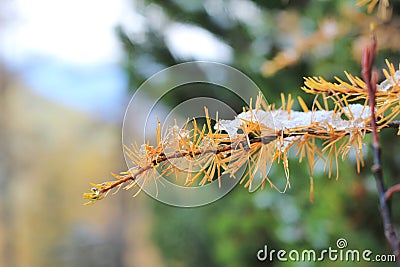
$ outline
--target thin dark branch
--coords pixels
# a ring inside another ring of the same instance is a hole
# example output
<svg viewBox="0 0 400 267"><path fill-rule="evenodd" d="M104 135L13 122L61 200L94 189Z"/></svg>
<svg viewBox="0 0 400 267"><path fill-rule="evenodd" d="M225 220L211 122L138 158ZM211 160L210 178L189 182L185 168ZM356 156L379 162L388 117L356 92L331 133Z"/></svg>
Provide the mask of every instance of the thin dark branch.
<svg viewBox="0 0 400 267"><path fill-rule="evenodd" d="M367 87L369 98L369 104L371 112L371 124L373 163L372 171L376 181L380 205L380 210L384 228L385 235L397 259L398 266L400 266L400 247L392 221L390 208L386 196L385 187L383 177L383 173L381 163L381 149L379 141L378 130L375 113L376 83L377 77L375 72L374 74L372 70L376 51L377 41L374 32L372 32L370 46L367 46L364 52L362 62L362 75Z"/></svg>

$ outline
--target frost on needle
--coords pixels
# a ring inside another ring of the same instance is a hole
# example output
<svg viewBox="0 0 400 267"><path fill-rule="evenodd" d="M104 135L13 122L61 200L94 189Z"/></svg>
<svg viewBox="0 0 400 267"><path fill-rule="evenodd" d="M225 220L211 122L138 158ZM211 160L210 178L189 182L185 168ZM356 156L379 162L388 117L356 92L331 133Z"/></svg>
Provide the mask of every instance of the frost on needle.
<svg viewBox="0 0 400 267"><path fill-rule="evenodd" d="M206 107L205 109L206 123L200 126L195 120L190 121L183 128L173 125L162 135L160 125L157 129L157 143L153 145L146 144L126 146L125 152L135 167L118 175L112 174L117 180L91 185L90 191L82 196L92 203L103 198L114 189L116 193L120 188L129 189L136 186L139 191L150 182L157 184L162 182L161 177L175 176L184 186L203 185L217 179L219 183L221 175L227 172L233 178L239 179L245 188L251 188L255 177L262 179L261 189L267 184L283 193L290 186L289 163L288 151L293 151L300 162L306 159L312 177L316 162L321 161L330 178L335 171L338 179L338 158L344 160L352 149L356 157L357 171L363 166L363 137L372 130L370 126L371 117L366 86L363 80L346 72L347 82L335 77L336 82L330 82L320 77L306 77L302 91L316 96L311 108L299 96L297 99L302 111L293 111L294 100L291 95L281 95L281 105L278 109L274 104L268 105L260 94L249 107L232 120L218 120L213 127ZM400 113L399 103L400 91L400 71L395 69L392 63L387 62L388 69L383 71L386 79L377 85L376 100L376 111L378 130L391 126ZM284 188L279 188L268 176L267 166L271 163L282 164L286 175ZM177 168L175 163L184 158L188 164L185 168ZM244 177L234 177L241 167L247 167Z"/></svg>

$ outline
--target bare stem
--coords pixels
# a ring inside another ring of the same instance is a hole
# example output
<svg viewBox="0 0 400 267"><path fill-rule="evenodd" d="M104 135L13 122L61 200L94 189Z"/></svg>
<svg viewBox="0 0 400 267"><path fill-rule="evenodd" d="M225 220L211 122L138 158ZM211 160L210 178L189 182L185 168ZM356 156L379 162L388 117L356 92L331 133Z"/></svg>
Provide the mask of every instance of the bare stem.
<svg viewBox="0 0 400 267"><path fill-rule="evenodd" d="M394 193L400 192L400 184L397 184L393 186L386 190L385 197L386 201L389 201L392 197Z"/></svg>
<svg viewBox="0 0 400 267"><path fill-rule="evenodd" d="M374 32L371 33L371 42L370 46L367 46L364 52L362 62L362 75L366 84L369 97L369 105L371 112L371 128L372 140L373 162L372 172L373 172L376 182L380 205L380 210L384 228L385 235L396 257L398 266L400 266L400 248L398 239L392 222L391 213L386 196L383 174L381 163L381 149L379 139L375 113L376 84L377 76L372 72L377 43Z"/></svg>

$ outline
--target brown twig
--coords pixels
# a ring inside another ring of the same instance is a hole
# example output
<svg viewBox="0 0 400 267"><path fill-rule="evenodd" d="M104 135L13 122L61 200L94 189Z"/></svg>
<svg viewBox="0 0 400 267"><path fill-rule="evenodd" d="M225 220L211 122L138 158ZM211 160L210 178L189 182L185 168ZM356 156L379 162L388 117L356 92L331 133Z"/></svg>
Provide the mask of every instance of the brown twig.
<svg viewBox="0 0 400 267"><path fill-rule="evenodd" d="M283 138L297 136L302 136L305 134L310 134L321 135L313 130L305 128L301 131L295 133L287 134L282 133L278 130L275 136L250 136L247 142L247 139L229 144L224 144L215 149L199 150L193 153L185 152L176 152L172 154L167 155L163 154L157 157L154 161L147 165L141 167L136 171L134 175L130 174L124 175L119 177L118 181L114 182L109 186L101 189L98 193L104 194L115 188L119 187L123 184L130 182L134 182L138 176L147 171L151 169L155 166L161 163L174 158L182 158L188 156L195 156L201 154L216 154L231 150L236 150L242 148L246 148L248 145L248 141L251 144L261 142L259 143L267 144L277 139L278 136L282 136ZM400 121L393 121L384 126L387 128L398 128L400 124ZM371 133L368 130L367 133Z"/></svg>
<svg viewBox="0 0 400 267"><path fill-rule="evenodd" d="M376 82L377 78L376 73L373 73L373 64L375 56L377 43L374 31L372 30L370 46L367 46L364 52L362 60L362 75L367 86L369 98L369 104L371 112L371 125L373 160L373 164L372 171L376 181L379 198L381 215L384 227L384 233L396 257L398 266L400 266L400 248L398 239L392 222L391 213L386 196L383 174L381 163L381 150L378 133L375 112Z"/></svg>
<svg viewBox="0 0 400 267"><path fill-rule="evenodd" d="M193 152L195 153L187 152L179 152L179 151L169 155L162 154L149 164L140 168L133 174L128 174L123 176L117 181L109 186L99 190L99 194L105 194L111 190L125 183L130 182L134 182L138 176L161 163L175 158L182 158L188 156L194 156L202 154L216 154L232 150L236 150L248 146L248 142L251 144L261 142L259 143L267 144L277 139L277 136L252 136L244 140L222 145L214 149L200 150Z"/></svg>
<svg viewBox="0 0 400 267"><path fill-rule="evenodd" d="M388 201L391 199L394 193L400 192L400 184L397 184L393 186L386 190L385 196L385 200Z"/></svg>

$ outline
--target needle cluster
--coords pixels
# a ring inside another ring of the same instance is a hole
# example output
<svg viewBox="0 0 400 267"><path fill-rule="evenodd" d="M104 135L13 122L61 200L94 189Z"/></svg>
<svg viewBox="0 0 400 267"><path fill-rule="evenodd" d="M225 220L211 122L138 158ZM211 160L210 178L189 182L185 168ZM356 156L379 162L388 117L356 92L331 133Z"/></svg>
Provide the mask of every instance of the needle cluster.
<svg viewBox="0 0 400 267"><path fill-rule="evenodd" d="M339 159L344 160L349 156L350 151L354 151L358 172L363 165L363 139L367 133L371 132L371 110L368 104L368 92L365 82L360 78L345 72L348 82L335 77L336 82L330 82L320 77L307 77L301 90L316 96L310 108L301 97L296 97L302 111L293 111L294 100L291 95L281 95L281 105L278 109L274 104L268 105L261 94L247 107L233 120L218 120L213 126L206 107L205 110L206 122L200 126L195 119L188 121L184 127L172 126L163 134L160 125L157 129L157 143L153 145L147 144L126 146L125 151L135 167L118 175L112 174L117 180L94 184L88 193L84 193L83 197L92 203L103 198L114 189L116 193L120 188L129 189L136 186L140 190L149 183L162 184L162 178L175 176L175 180L185 186L202 185L220 179L222 174L227 173L234 179L241 179L240 183L251 190L268 185L284 193L290 185L289 152L294 152L300 162L306 159L312 177L316 162L321 161L330 178L335 171L337 179L339 177L338 166ZM400 71L395 69L394 65L387 62L388 69L383 71L386 79L376 86L375 113L378 131L386 127L398 127L395 121L400 112ZM269 167L272 163L282 164L286 175L284 188L279 188L268 175ZM241 177L235 176L242 167L246 167L248 171Z"/></svg>

